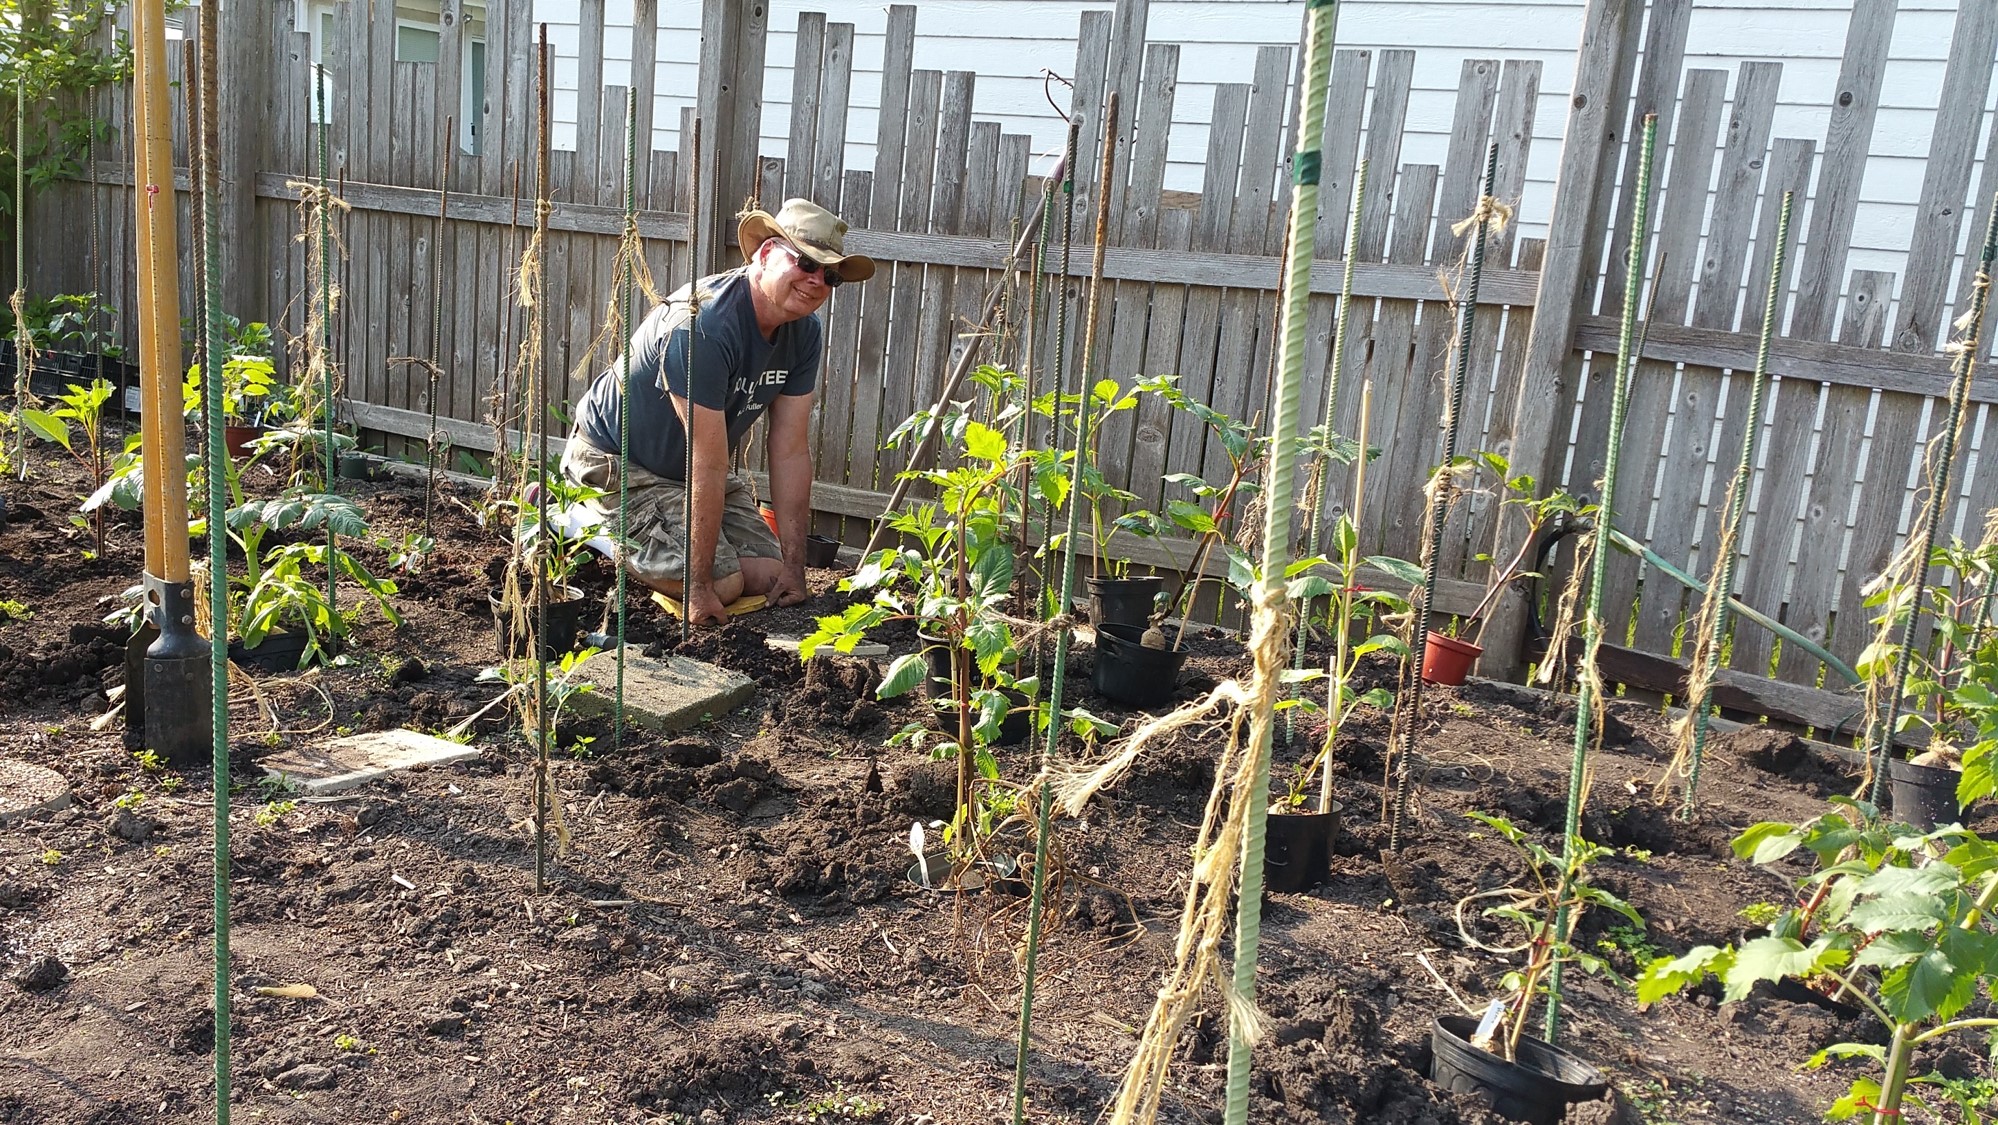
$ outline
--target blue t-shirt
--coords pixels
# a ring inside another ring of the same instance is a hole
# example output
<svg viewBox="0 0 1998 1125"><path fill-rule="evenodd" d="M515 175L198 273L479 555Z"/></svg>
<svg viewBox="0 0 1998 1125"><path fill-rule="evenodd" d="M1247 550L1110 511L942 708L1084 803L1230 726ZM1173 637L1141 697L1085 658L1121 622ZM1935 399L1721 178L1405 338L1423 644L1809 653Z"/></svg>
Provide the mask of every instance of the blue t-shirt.
<svg viewBox="0 0 1998 1125"><path fill-rule="evenodd" d="M803 396L813 393L822 350L822 327L816 314L779 326L772 339L765 339L758 327L745 268L700 279L703 296L693 336L692 393L688 392L689 290L685 285L646 315L632 335L629 404L630 461L654 473L673 480L685 480L687 451L685 432L668 394L689 397L694 404L724 412L732 461L753 422L778 395ZM593 382L576 407L576 432L592 445L609 453L618 453L621 356Z"/></svg>

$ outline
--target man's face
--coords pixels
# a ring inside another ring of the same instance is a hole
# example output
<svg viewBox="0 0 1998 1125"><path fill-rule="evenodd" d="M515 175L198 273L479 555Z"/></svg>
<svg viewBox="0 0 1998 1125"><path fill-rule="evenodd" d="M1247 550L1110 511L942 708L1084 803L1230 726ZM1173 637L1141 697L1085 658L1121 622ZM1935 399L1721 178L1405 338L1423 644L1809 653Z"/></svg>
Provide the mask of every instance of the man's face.
<svg viewBox="0 0 1998 1125"><path fill-rule="evenodd" d="M800 260L816 265L782 240L773 238L766 241L758 251L758 262L761 267L758 283L770 303L787 321L800 319L817 311L832 293L822 268L808 272L799 266Z"/></svg>

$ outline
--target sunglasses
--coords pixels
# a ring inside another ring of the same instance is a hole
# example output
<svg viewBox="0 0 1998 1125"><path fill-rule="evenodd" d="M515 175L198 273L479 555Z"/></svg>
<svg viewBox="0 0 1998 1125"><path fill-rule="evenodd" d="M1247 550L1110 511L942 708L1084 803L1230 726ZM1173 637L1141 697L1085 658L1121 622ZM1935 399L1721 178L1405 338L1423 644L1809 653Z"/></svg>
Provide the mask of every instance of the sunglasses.
<svg viewBox="0 0 1998 1125"><path fill-rule="evenodd" d="M776 244L793 258L800 272L810 275L823 272L823 282L829 289L839 287L845 280L834 269L810 257L789 243L779 240Z"/></svg>

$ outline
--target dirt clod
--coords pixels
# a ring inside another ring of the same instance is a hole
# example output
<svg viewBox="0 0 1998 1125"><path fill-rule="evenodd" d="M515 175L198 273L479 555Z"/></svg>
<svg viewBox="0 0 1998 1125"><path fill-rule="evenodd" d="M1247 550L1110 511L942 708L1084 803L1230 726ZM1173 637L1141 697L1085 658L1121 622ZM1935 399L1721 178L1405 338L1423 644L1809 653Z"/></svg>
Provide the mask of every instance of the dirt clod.
<svg viewBox="0 0 1998 1125"><path fill-rule="evenodd" d="M15 983L24 990L33 993L47 992L62 984L69 974L69 967L56 957L44 955L32 959L25 967L15 974Z"/></svg>

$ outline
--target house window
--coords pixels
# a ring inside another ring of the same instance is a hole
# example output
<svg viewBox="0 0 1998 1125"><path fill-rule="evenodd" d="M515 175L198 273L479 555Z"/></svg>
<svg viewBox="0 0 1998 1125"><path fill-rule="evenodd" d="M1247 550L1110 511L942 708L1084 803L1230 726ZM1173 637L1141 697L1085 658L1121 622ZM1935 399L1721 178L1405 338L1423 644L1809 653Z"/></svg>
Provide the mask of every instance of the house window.
<svg viewBox="0 0 1998 1125"><path fill-rule="evenodd" d="M434 27L427 27L407 21L398 21L396 43L396 61L436 63L439 59L441 40L440 32Z"/></svg>

